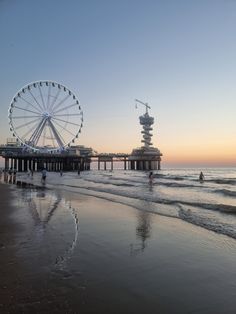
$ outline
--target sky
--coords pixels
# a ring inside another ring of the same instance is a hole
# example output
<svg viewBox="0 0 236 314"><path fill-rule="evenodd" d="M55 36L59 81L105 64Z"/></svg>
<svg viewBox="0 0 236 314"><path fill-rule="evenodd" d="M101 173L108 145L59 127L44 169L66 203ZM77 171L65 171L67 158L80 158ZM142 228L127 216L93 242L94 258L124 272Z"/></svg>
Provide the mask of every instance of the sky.
<svg viewBox="0 0 236 314"><path fill-rule="evenodd" d="M80 102L84 115L84 126L77 143L90 147L99 152L118 152L129 153L134 148L141 146L141 128L138 117L144 113L144 107L140 106L136 109L134 99L139 99L151 106L150 114L155 120L152 143L163 153L163 164L167 166L181 165L186 166L236 166L236 158L236 0L145 0L66 0L35 1L29 0L0 0L0 143L6 143L6 138L11 137L7 118L9 105L14 95L24 86L31 82L42 80L52 80L63 84L76 94Z"/></svg>

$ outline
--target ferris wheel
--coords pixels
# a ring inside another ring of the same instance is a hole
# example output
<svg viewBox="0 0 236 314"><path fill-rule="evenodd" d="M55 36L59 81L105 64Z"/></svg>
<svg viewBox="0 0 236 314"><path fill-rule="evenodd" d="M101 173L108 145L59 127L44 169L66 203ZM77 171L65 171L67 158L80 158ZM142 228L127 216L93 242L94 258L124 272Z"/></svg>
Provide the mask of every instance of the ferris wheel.
<svg viewBox="0 0 236 314"><path fill-rule="evenodd" d="M83 114L78 100L74 94L69 89L63 85L52 81L38 81L29 84L22 88L13 98L8 111L10 130L19 142L25 147L33 151L59 152L63 150L71 144L75 142L75 140L79 135L83 126Z"/></svg>

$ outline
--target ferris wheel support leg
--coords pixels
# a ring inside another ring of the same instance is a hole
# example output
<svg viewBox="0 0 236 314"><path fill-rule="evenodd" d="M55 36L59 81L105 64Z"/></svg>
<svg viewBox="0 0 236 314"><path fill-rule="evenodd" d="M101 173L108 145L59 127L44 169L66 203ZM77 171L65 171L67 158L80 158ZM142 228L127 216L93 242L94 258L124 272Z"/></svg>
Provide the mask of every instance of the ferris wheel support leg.
<svg viewBox="0 0 236 314"><path fill-rule="evenodd" d="M48 122L50 126L56 140L59 146L60 147L62 148L64 146L59 134L58 133L55 128L53 124L49 119Z"/></svg>

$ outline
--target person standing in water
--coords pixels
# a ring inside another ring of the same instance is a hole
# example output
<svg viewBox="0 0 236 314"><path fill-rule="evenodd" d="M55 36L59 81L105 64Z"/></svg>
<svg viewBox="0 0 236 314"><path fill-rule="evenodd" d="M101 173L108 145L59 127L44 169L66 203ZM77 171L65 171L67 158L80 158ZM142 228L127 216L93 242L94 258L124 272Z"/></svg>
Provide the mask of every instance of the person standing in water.
<svg viewBox="0 0 236 314"><path fill-rule="evenodd" d="M149 175L149 184L152 185L153 183L153 172L150 172Z"/></svg>
<svg viewBox="0 0 236 314"><path fill-rule="evenodd" d="M204 181L204 175L202 171L201 170L199 177L199 181Z"/></svg>
<svg viewBox="0 0 236 314"><path fill-rule="evenodd" d="M44 184L46 180L47 172L45 168L42 170L42 179L41 179Z"/></svg>

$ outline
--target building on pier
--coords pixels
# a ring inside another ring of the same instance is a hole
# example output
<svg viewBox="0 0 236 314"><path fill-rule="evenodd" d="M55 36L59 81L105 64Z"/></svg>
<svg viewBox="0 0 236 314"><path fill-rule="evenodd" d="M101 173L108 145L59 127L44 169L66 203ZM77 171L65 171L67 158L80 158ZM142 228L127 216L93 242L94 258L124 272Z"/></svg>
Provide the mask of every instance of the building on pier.
<svg viewBox="0 0 236 314"><path fill-rule="evenodd" d="M141 142L143 143L142 147L136 148L134 149L129 157L129 166L131 170L161 170L161 157L162 155L159 149L154 147L151 141L153 134L150 132L154 129L151 127L154 123L154 118L149 115L148 110L151 107L146 103L144 103L139 100L136 100L136 106L138 102L146 107L146 113L139 117L140 123L143 128L141 132L142 136Z"/></svg>

